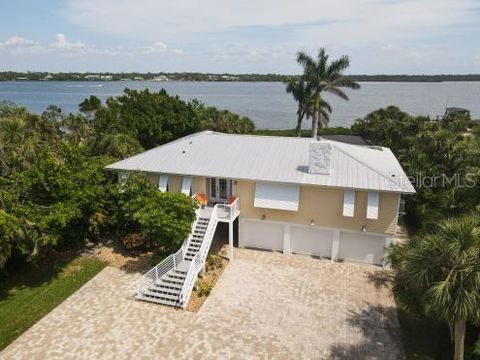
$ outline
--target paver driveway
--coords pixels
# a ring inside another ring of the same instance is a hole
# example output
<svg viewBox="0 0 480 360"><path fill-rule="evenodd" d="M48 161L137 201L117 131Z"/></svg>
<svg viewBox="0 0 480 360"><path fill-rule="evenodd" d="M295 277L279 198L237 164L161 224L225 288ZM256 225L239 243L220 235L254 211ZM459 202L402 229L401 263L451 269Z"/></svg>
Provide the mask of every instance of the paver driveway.
<svg viewBox="0 0 480 360"><path fill-rule="evenodd" d="M212 293L197 314L126 299L128 286L139 275L126 273L113 267L108 267L4 350L0 355L2 359L104 359L223 358L252 359L256 358L377 359L400 359L404 357L399 338L397 317L393 302L381 278L387 273L377 267L348 263L334 263L305 256L278 254L238 248L235 261L229 265Z"/></svg>

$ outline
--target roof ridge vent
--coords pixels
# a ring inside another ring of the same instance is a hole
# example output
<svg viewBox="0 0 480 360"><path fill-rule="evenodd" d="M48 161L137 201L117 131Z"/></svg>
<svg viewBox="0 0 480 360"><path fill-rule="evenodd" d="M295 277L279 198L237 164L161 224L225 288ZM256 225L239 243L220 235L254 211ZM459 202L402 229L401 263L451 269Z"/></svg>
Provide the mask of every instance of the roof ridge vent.
<svg viewBox="0 0 480 360"><path fill-rule="evenodd" d="M309 154L309 163L308 172L312 174L316 174L329 175L330 173L331 153L332 147L330 143L324 142L319 142L315 141L310 143Z"/></svg>

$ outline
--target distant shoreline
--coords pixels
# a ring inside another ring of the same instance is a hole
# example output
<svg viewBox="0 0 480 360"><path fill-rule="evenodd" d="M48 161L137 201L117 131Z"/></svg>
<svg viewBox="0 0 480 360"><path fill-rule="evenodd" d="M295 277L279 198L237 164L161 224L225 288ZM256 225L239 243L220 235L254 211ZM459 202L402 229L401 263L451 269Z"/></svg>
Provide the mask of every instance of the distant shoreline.
<svg viewBox="0 0 480 360"><path fill-rule="evenodd" d="M209 82L280 82L292 78L298 77L298 75L266 74L230 74L226 73L222 74L204 73L110 73L106 72L98 73L89 72L85 73L60 73L38 72L0 72L0 81L87 81L147 81L164 82L171 81L200 82L204 81ZM480 81L480 74L453 75L451 74L427 75L348 75L348 77L356 81L363 82L413 82L436 83L441 82Z"/></svg>

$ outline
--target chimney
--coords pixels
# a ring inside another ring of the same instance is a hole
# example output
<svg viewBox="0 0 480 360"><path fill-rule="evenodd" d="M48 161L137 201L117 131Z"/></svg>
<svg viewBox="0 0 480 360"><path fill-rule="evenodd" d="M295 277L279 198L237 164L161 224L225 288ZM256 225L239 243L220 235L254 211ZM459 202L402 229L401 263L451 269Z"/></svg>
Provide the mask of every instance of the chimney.
<svg viewBox="0 0 480 360"><path fill-rule="evenodd" d="M309 154L309 163L308 172L312 174L316 174L329 175L330 173L331 146L332 144L321 141L315 141L310 143Z"/></svg>

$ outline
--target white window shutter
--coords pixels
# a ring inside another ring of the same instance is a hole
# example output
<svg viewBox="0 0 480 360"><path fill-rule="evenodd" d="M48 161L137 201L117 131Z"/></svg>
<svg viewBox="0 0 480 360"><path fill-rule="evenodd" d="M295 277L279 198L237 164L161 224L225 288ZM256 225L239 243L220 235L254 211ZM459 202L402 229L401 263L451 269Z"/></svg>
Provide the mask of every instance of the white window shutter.
<svg viewBox="0 0 480 360"><path fill-rule="evenodd" d="M368 193L367 214L367 218L370 219L378 219L378 215L379 197L379 193L376 191L369 191Z"/></svg>
<svg viewBox="0 0 480 360"><path fill-rule="evenodd" d="M294 211L298 211L299 203L299 191L300 193L299 185L293 184L272 183L262 182L256 182L254 206L258 208L263 208Z"/></svg>
<svg viewBox="0 0 480 360"><path fill-rule="evenodd" d="M347 189L345 189L344 194L343 215L343 216L348 217L353 217L354 215L355 195L355 190Z"/></svg>
<svg viewBox="0 0 480 360"><path fill-rule="evenodd" d="M182 190L181 190L185 195L190 196L191 192L192 177L188 176L184 176L182 180Z"/></svg>
<svg viewBox="0 0 480 360"><path fill-rule="evenodd" d="M158 187L161 192L166 192L168 187L168 175L162 174L161 174L159 178L159 185Z"/></svg>

